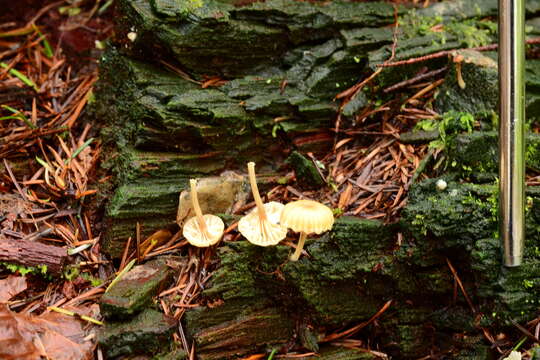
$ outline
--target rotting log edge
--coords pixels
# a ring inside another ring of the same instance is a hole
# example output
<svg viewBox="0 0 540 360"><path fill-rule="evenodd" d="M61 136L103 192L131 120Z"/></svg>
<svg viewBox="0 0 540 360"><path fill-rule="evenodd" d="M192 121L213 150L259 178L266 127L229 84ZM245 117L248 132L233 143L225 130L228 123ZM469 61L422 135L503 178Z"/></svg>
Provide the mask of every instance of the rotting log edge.
<svg viewBox="0 0 540 360"><path fill-rule="evenodd" d="M59 247L26 240L19 240L5 239L0 242L0 262L16 263L17 264L31 267L38 266L47 266L47 273L56 274L61 273L63 266L66 262L68 254L66 249Z"/></svg>

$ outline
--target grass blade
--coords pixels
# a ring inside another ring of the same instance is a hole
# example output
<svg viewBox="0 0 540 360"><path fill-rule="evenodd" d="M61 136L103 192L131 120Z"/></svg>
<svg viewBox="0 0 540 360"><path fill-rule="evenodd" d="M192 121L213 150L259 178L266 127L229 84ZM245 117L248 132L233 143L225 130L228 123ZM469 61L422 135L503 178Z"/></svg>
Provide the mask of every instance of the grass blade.
<svg viewBox="0 0 540 360"><path fill-rule="evenodd" d="M47 169L51 172L52 172L52 169L50 165L42 159L40 157L36 156L36 161L41 165Z"/></svg>
<svg viewBox="0 0 540 360"><path fill-rule="evenodd" d="M17 70L12 68L8 70L10 74L16 77L20 80L25 84L31 87L37 92L39 91L38 87L36 85L33 81L23 74ZM7 69L9 68L9 65L3 62L0 62L0 67Z"/></svg>
<svg viewBox="0 0 540 360"><path fill-rule="evenodd" d="M13 113L14 114L11 118L15 118L24 121L27 126L32 129L36 129L38 127L31 122L29 120L22 112L7 105L1 105L1 107ZM5 116L7 117L0 118L0 120L6 120L4 119L9 118L11 117L9 116Z"/></svg>
<svg viewBox="0 0 540 360"><path fill-rule="evenodd" d="M76 312L57 307L53 306L49 306L48 309L62 314L74 317L76 316L83 320L93 323L97 325L104 325L104 323L91 317L77 313Z"/></svg>
<svg viewBox="0 0 540 360"><path fill-rule="evenodd" d="M72 160L76 158L83 150L91 144L94 139L95 138L90 138L85 142L72 154L70 158L65 161L65 164L67 164Z"/></svg>
<svg viewBox="0 0 540 360"><path fill-rule="evenodd" d="M54 52L52 48L45 35L41 32L37 26L33 25L35 30L42 39L43 48L43 52L48 58L52 58L54 56Z"/></svg>
<svg viewBox="0 0 540 360"><path fill-rule="evenodd" d="M25 26L25 27L8 31L1 33L0 34L0 38L11 37L22 36L27 35L33 32L33 28L29 26Z"/></svg>
<svg viewBox="0 0 540 360"><path fill-rule="evenodd" d="M14 115L10 115L8 116L0 117L0 121L4 120L8 120L13 119L23 120L24 119L20 116Z"/></svg>
<svg viewBox="0 0 540 360"><path fill-rule="evenodd" d="M128 263L120 273L114 278L106 289L105 292L106 293L120 280L122 276L126 274L132 268L135 263L137 259L134 259Z"/></svg>

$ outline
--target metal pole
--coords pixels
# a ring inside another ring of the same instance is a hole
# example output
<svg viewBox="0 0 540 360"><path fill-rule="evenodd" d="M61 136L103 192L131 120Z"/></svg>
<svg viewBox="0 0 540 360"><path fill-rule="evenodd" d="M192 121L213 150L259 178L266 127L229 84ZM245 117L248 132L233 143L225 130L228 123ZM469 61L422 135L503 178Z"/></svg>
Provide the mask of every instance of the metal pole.
<svg viewBox="0 0 540 360"><path fill-rule="evenodd" d="M503 264L509 267L518 266L522 263L524 236L524 204L525 146L524 141L525 103L524 69L525 63L525 32L524 28L525 14L525 0L499 0L499 73L500 101L499 145L500 187L500 234L503 250Z"/></svg>

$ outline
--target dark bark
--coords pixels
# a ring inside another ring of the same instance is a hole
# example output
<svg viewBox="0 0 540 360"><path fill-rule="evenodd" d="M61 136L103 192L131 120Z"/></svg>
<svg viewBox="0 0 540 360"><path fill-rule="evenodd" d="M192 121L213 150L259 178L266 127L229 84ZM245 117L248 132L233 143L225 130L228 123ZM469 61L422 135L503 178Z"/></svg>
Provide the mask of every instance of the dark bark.
<svg viewBox="0 0 540 360"><path fill-rule="evenodd" d="M324 156L325 148L333 144L334 134L327 131L334 127L339 105L334 96L369 76L392 56L392 61L420 58L433 53L496 43L495 18L497 7L496 0L444 1L416 11L382 2L268 0L237 7L234 0L206 1L191 13L167 6L171 1L120 0L118 33L123 40L130 31L137 35L133 42L118 42L104 53L96 95L95 116L104 120L102 137L113 151L109 161L118 185L107 208L108 227L103 248L117 258L139 222L146 233L174 224L179 192L187 187L189 177L215 176L225 169L244 171L246 161L277 167L290 150ZM332 333L362 324L390 303L387 311L355 335L397 359L418 358L438 352L449 357L487 359L492 346L481 339L485 326L500 330L514 321L525 322L537 316L540 281L540 252L537 247L540 224L540 191L529 189L527 248L523 268L507 269L501 267L499 241L497 237L496 138L492 121L482 121L482 128L467 134L465 111L480 121L497 108L497 71L490 53L460 52L466 59L460 67L466 88L459 87L454 61L440 58L384 69L366 89L341 109L342 129L349 127L363 110L388 100L378 91L417 77L423 71L448 71L433 107L447 121L437 136L420 139L403 136L401 143L444 141L445 156L436 169L448 185L441 191L436 179L421 180L419 170L413 179L400 223L392 225L350 217L338 218L331 233L309 240L305 248L308 254L296 262L287 261L291 248L284 246L261 248L239 240L218 247L219 265L205 289L200 304L212 304L187 310L182 320L189 342L194 341L201 360L227 359L289 346L318 352L321 359L359 359L370 354L335 353L324 339ZM540 114L540 61L529 59L527 63L527 115L532 119ZM527 148L527 166L540 169L540 141L532 136ZM156 65L156 57L189 73L189 80ZM220 87L201 87L210 75L229 80ZM539 15L539 0L527 0L528 18ZM443 31L426 31L439 16ZM465 290L455 294L457 275ZM394 44L394 15L400 17ZM432 163L426 161L424 168L433 178ZM354 139L362 143L371 139L363 134ZM303 181L297 170L295 188ZM540 34L540 27L531 25L535 34Z"/></svg>
<svg viewBox="0 0 540 360"><path fill-rule="evenodd" d="M61 273L63 266L66 262L67 258L67 249L26 240L16 240L6 239L1 241L0 242L0 262L14 263L17 264L31 267L42 266L46 266L47 272L53 274L57 274Z"/></svg>

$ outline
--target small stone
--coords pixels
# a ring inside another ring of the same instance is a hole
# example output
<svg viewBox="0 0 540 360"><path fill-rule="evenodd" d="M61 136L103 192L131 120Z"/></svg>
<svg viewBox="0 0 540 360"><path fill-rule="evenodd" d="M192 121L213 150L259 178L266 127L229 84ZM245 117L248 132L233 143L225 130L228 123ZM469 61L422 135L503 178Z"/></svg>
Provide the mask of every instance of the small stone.
<svg viewBox="0 0 540 360"><path fill-rule="evenodd" d="M168 348L168 344L171 340L171 336L176 326L175 320L154 309L148 309L139 314L130 321L122 322L115 322L107 323L98 335L98 342L100 346L104 351L107 358L113 358L122 355L151 354L160 353L163 349Z"/></svg>
<svg viewBox="0 0 540 360"><path fill-rule="evenodd" d="M197 193L200 206L203 214L231 214L235 206L242 206L250 194L245 177L229 171L218 177L211 177L201 178L197 183ZM177 215L177 224L182 227L185 221L195 215L192 206L190 194L189 190L185 190L180 193L178 210Z"/></svg>
<svg viewBox="0 0 540 360"><path fill-rule="evenodd" d="M287 161L294 169L296 177L297 182L302 186L308 188L317 188L322 186L325 184L324 180L317 169L315 164L297 151L292 152Z"/></svg>
<svg viewBox="0 0 540 360"><path fill-rule="evenodd" d="M171 269L162 261L156 261L147 263L143 265L136 266L126 274L106 293L102 297L100 301L101 312L106 319L117 318L128 318L139 312L144 308L151 304L152 298L157 294L161 287L171 279L172 273Z"/></svg>

